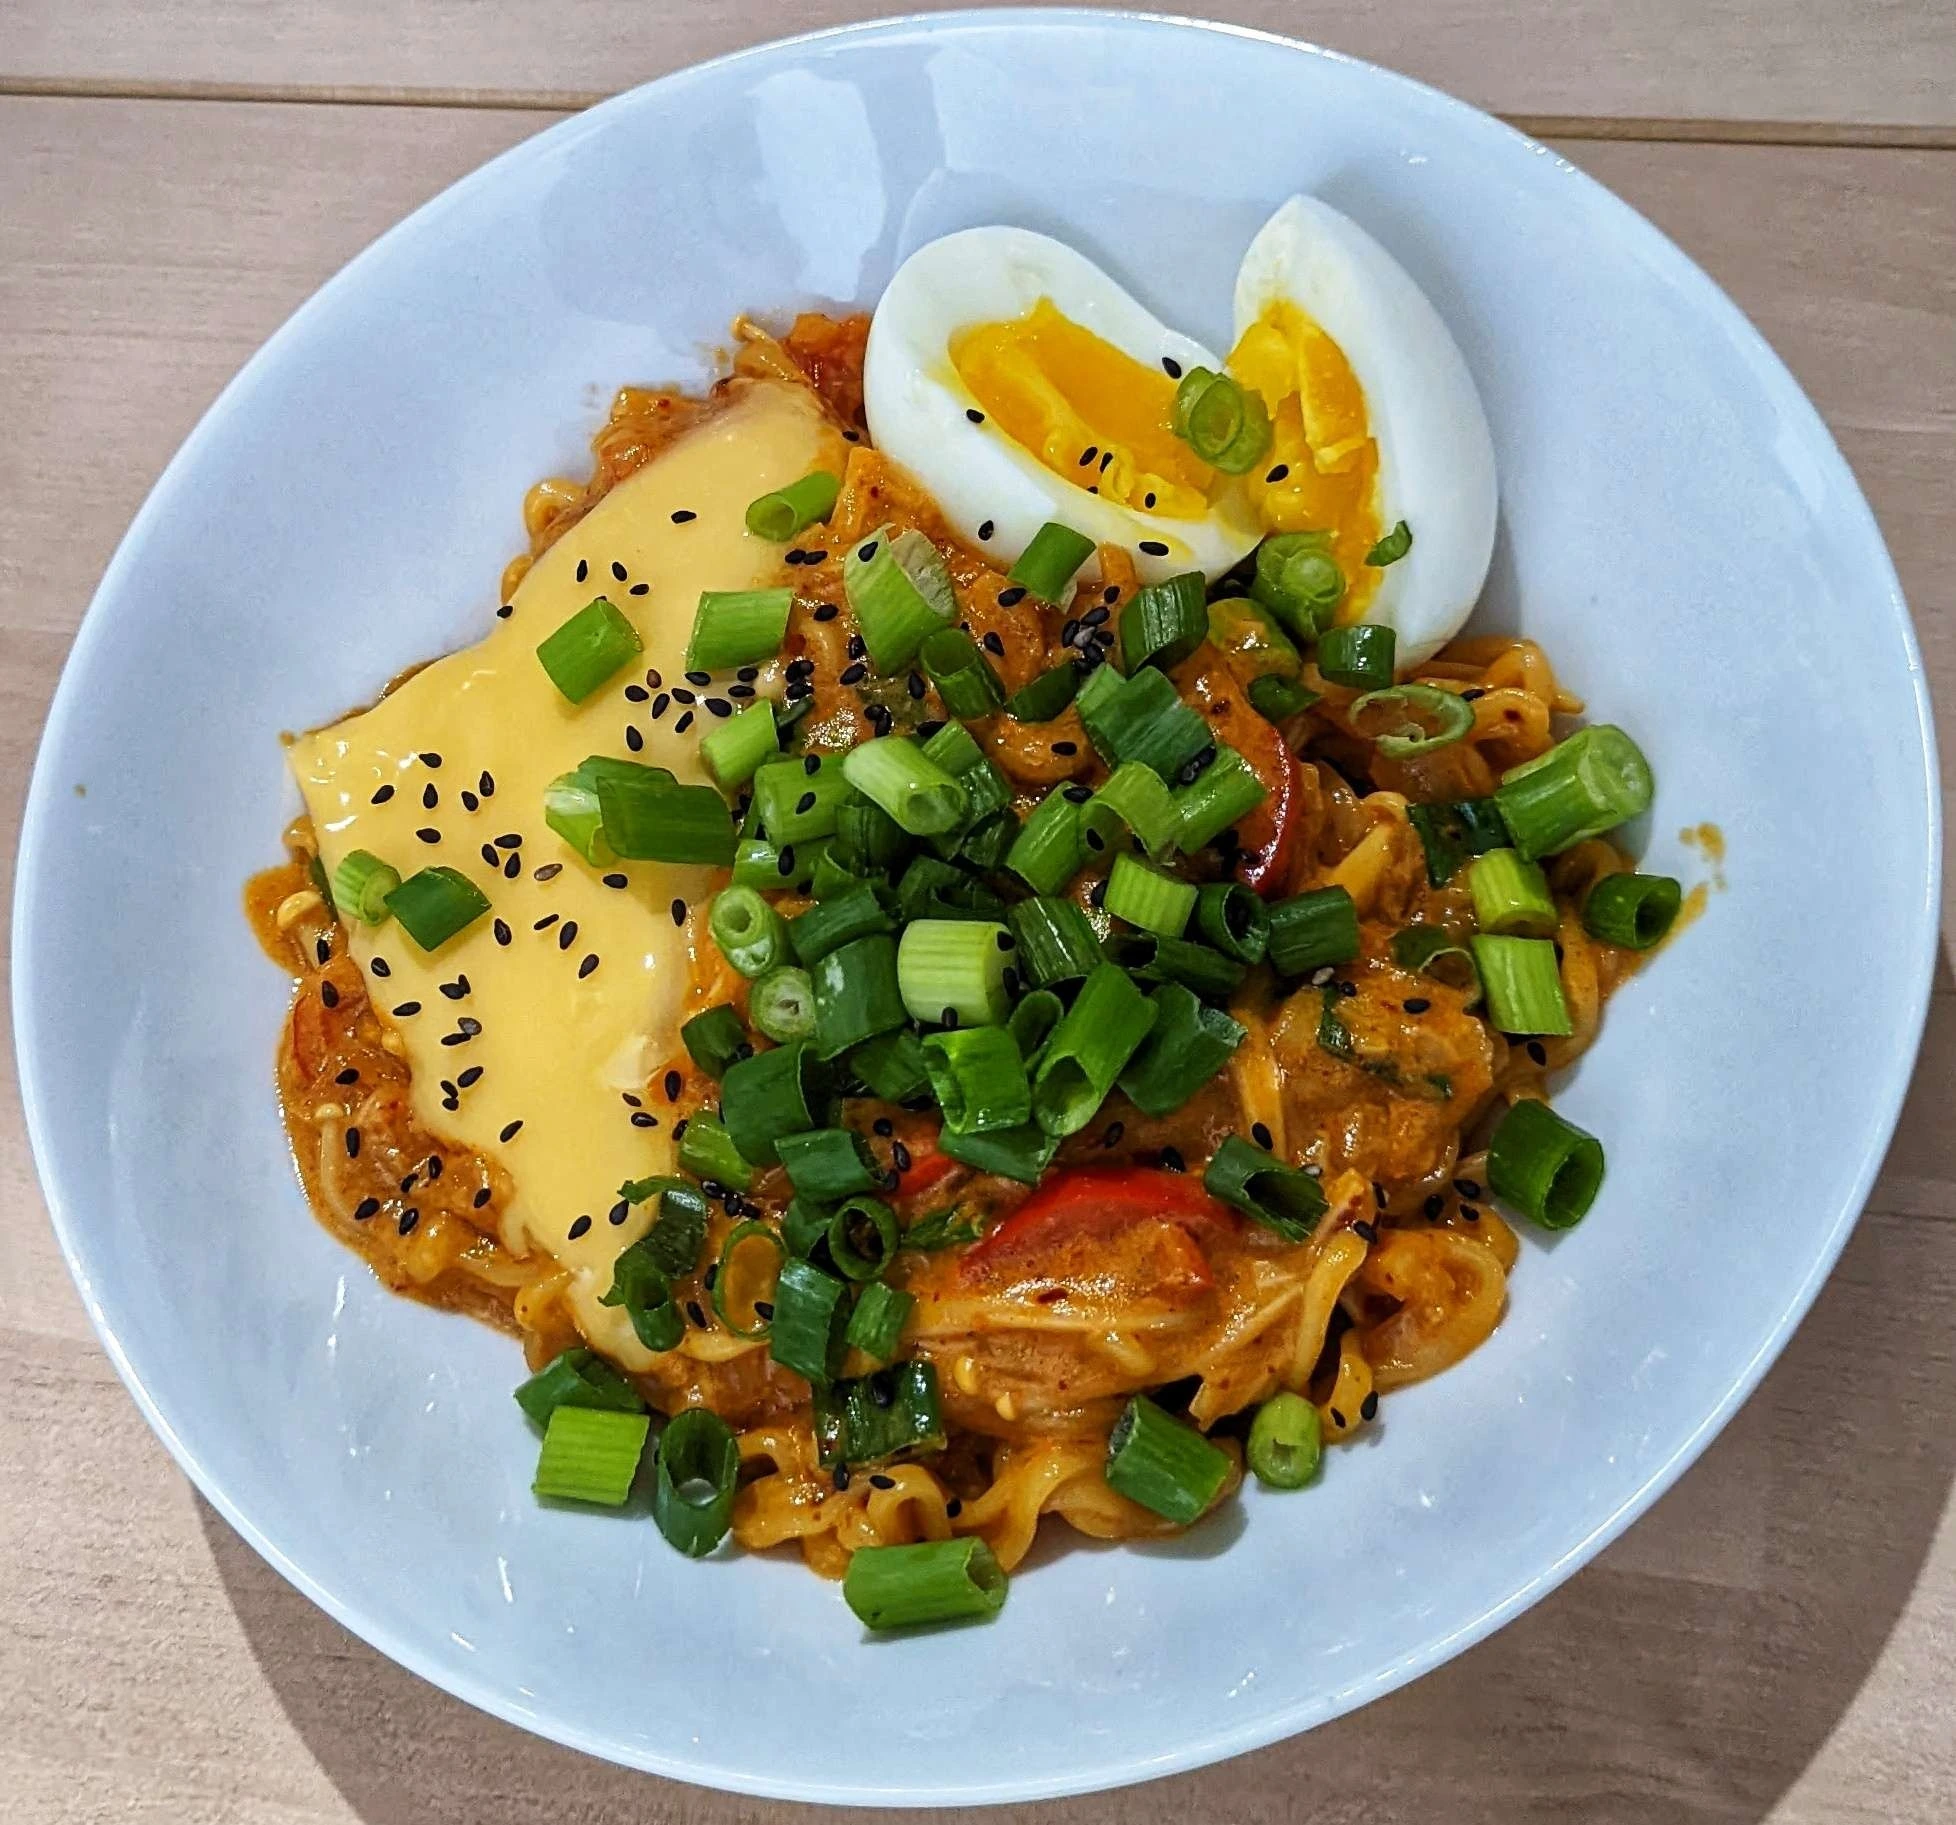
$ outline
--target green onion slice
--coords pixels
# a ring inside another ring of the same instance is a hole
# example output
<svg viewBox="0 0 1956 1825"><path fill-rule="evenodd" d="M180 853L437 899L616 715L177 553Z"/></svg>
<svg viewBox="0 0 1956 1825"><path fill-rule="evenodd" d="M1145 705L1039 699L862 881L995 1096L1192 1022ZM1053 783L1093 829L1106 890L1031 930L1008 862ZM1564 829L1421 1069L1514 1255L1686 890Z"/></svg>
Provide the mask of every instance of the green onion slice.
<svg viewBox="0 0 1956 1825"><path fill-rule="evenodd" d="M776 1283L769 1349L771 1359L822 1388L833 1379L842 1357L848 1312L846 1283L803 1258L790 1258L782 1264Z"/></svg>
<svg viewBox="0 0 1956 1825"><path fill-rule="evenodd" d="M919 1023L953 1026L997 1025L1003 1021L1010 1001L1004 978L1013 941L1005 926L987 921L918 919L904 928L898 952L898 979L903 1005Z"/></svg>
<svg viewBox="0 0 1956 1825"><path fill-rule="evenodd" d="M1182 819L1178 801L1160 775L1139 761L1129 761L1116 768L1081 811L1082 833L1089 853L1097 854L1123 846L1130 833L1152 860L1172 859L1182 838Z"/></svg>
<svg viewBox="0 0 1956 1825"><path fill-rule="evenodd" d="M542 1498L572 1500L613 1507L622 1506L628 1497L651 1425L645 1412L634 1413L566 1404L558 1406L550 1415L533 1483L533 1493Z"/></svg>
<svg viewBox="0 0 1956 1825"><path fill-rule="evenodd" d="M1140 588L1123 609L1118 628L1123 671L1131 674L1150 663L1168 671L1192 654L1207 634L1206 579L1201 571L1181 574Z"/></svg>
<svg viewBox="0 0 1956 1825"><path fill-rule="evenodd" d="M1297 640L1308 641L1329 624L1345 591L1345 577L1331 554L1332 534L1324 530L1276 534L1262 541L1256 551L1250 592L1253 599L1271 611Z"/></svg>
<svg viewBox="0 0 1956 1825"><path fill-rule="evenodd" d="M1407 555L1413 544L1413 534L1408 523L1402 518L1367 551L1364 562L1370 567L1383 568L1395 563Z"/></svg>
<svg viewBox="0 0 1956 1825"><path fill-rule="evenodd" d="M1372 737L1379 753L1389 759L1402 759L1432 752L1455 744L1471 732L1475 722L1472 704L1458 693L1427 685L1414 683L1366 692L1352 703L1349 713L1354 723L1370 709L1388 705L1399 714L1393 726Z"/></svg>
<svg viewBox="0 0 1956 1825"><path fill-rule="evenodd" d="M1561 983L1555 945L1550 939L1478 934L1469 940L1492 1022L1500 1032L1515 1035L1569 1036L1575 1031Z"/></svg>
<svg viewBox="0 0 1956 1825"><path fill-rule="evenodd" d="M1048 1135L1061 1138L1088 1126L1125 1066L1149 1034L1156 1018L1156 1008L1120 968L1103 963L1088 976L1071 1008L1053 1030L1041 1054L1034 1081L1033 1102L1035 1120Z"/></svg>
<svg viewBox="0 0 1956 1825"><path fill-rule="evenodd" d="M684 1333L684 1319L670 1293L670 1274L648 1234L615 1258L612 1284L600 1298L600 1304L623 1308L641 1344L650 1351L661 1352L676 1347Z"/></svg>
<svg viewBox="0 0 1956 1825"><path fill-rule="evenodd" d="M1057 994L1048 989L1037 989L1018 1000L1007 1021L1007 1029L1029 1070L1033 1067L1049 1036L1064 1014L1065 1006Z"/></svg>
<svg viewBox="0 0 1956 1825"><path fill-rule="evenodd" d="M1496 1127L1487 1154L1488 1183L1495 1195L1537 1224L1554 1230L1572 1227L1589 1211L1604 1179L1605 1157L1601 1143L1539 1100L1527 1099L1512 1104Z"/></svg>
<svg viewBox="0 0 1956 1825"><path fill-rule="evenodd" d="M841 756L813 757L805 759L780 759L762 766L754 776L753 810L771 841L780 844L798 844L834 834L838 828L840 808L858 794L847 778Z"/></svg>
<svg viewBox="0 0 1956 1825"><path fill-rule="evenodd" d="M735 860L736 842L731 815L724 798L710 785L678 785L668 771L626 764L598 775L597 788L604 840L619 858L726 867Z"/></svg>
<svg viewBox="0 0 1956 1825"><path fill-rule="evenodd" d="M367 851L356 849L347 853L333 872L329 900L335 909L370 926L378 926L391 916L387 903L388 897L402 882L398 870Z"/></svg>
<svg viewBox="0 0 1956 1825"><path fill-rule="evenodd" d="M1080 684L1080 670L1070 659L1042 671L1007 699L1005 705L1006 713L1015 721L1026 724L1046 723L1056 718L1075 700Z"/></svg>
<svg viewBox="0 0 1956 1825"><path fill-rule="evenodd" d="M703 1181L716 1182L740 1191L748 1190L752 1182L752 1169L740 1154L720 1118L708 1111L699 1111L686 1120L678 1151L678 1162L683 1170Z"/></svg>
<svg viewBox="0 0 1956 1825"><path fill-rule="evenodd" d="M832 1203L880 1187L883 1172L860 1135L848 1129L833 1126L781 1138L776 1149L798 1196L813 1202Z"/></svg>
<svg viewBox="0 0 1956 1825"><path fill-rule="evenodd" d="M1199 458L1225 474L1242 475L1258 464L1270 446L1272 432L1268 412L1260 395L1226 375L1198 366L1185 372L1174 396L1171 423L1174 434L1186 442Z"/></svg>
<svg viewBox="0 0 1956 1825"><path fill-rule="evenodd" d="M560 1406L569 1405L637 1413L645 1411L645 1403L631 1382L594 1351L580 1346L564 1350L516 1389L514 1397L527 1416L540 1427L546 1427L552 1414Z"/></svg>
<svg viewBox="0 0 1956 1825"><path fill-rule="evenodd" d="M1009 572L1007 580L1045 602L1059 603L1073 576L1095 549L1092 539L1057 522L1047 522L1039 528Z"/></svg>
<svg viewBox="0 0 1956 1825"><path fill-rule="evenodd" d="M573 704L582 702L643 651L642 641L631 621L607 598L600 596L578 611L539 644L535 652L545 671L561 694Z"/></svg>
<svg viewBox="0 0 1956 1825"><path fill-rule="evenodd" d="M940 1133L938 1144L941 1153L974 1171L999 1175L1029 1185L1037 1185L1055 1155L1062 1137L1048 1133L1038 1122L1028 1122L1021 1127L973 1134L960 1133L947 1127Z"/></svg>
<svg viewBox="0 0 1956 1825"><path fill-rule="evenodd" d="M1007 919L1017 944L1016 962L1022 978L1041 988L1081 979L1105 959L1100 942L1086 911L1073 901L1040 895L1009 908Z"/></svg>
<svg viewBox="0 0 1956 1825"><path fill-rule="evenodd" d="M1007 1580L985 1541L972 1536L916 1544L860 1548L851 1557L844 1581L844 1599L864 1626L879 1631L988 1618L996 1614L1005 1602Z"/></svg>
<svg viewBox="0 0 1956 1825"><path fill-rule="evenodd" d="M834 1059L868 1041L902 1027L906 1018L897 941L886 934L870 934L840 946L818 959L812 969L815 1026L814 1048L822 1059Z"/></svg>
<svg viewBox="0 0 1956 1825"><path fill-rule="evenodd" d="M1675 878L1631 873L1621 873L1604 877L1592 887L1583 908L1584 929L1602 941L1639 951L1651 949L1669 933L1682 907L1683 886Z"/></svg>
<svg viewBox="0 0 1956 1825"><path fill-rule="evenodd" d="M1170 1521L1185 1527L1201 1517L1218 1497L1230 1474L1231 1460L1222 1449L1142 1395L1132 1398L1110 1434L1105 1479L1116 1491Z"/></svg>
<svg viewBox="0 0 1956 1825"><path fill-rule="evenodd" d="M774 906L752 887L730 886L714 897L707 925L716 945L736 971L750 980L777 966L788 948L788 927Z"/></svg>
<svg viewBox="0 0 1956 1825"><path fill-rule="evenodd" d="M909 835L932 835L959 828L967 815L967 799L964 787L906 737L890 736L873 739L851 750L843 761L843 773L850 784L882 809Z"/></svg>
<svg viewBox="0 0 1956 1825"><path fill-rule="evenodd" d="M1084 866L1087 854L1080 812L1088 796L1086 789L1057 786L1051 789L1023 824L1006 857L1005 867L1041 895L1057 895Z"/></svg>
<svg viewBox="0 0 1956 1825"><path fill-rule="evenodd" d="M415 872L386 895L385 905L416 945L425 952L433 952L459 934L490 909L490 901L470 879L451 867L436 865Z"/></svg>
<svg viewBox="0 0 1956 1825"><path fill-rule="evenodd" d="M779 490L758 497L746 509L745 524L750 533L774 543L783 543L811 524L828 520L839 495L840 479L835 474L817 469Z"/></svg>
<svg viewBox="0 0 1956 1825"><path fill-rule="evenodd" d="M1208 999L1224 999L1242 984L1247 967L1198 942L1150 933L1132 933L1113 936L1106 947L1109 958L1140 979L1157 982L1178 982Z"/></svg>
<svg viewBox="0 0 1956 1825"><path fill-rule="evenodd" d="M714 1312L725 1327L737 1337L751 1342L770 1336L778 1278L790 1252L783 1235L765 1223L748 1219L735 1225L724 1239L713 1276L710 1298ZM771 1258L751 1282L741 1271L740 1257L756 1248L768 1249Z"/></svg>
<svg viewBox="0 0 1956 1825"><path fill-rule="evenodd" d="M1130 924L1164 936L1179 936L1186 927L1197 903L1198 887L1140 863L1129 853L1117 855L1104 898L1105 911Z"/></svg>
<svg viewBox="0 0 1956 1825"><path fill-rule="evenodd" d="M1357 910L1348 891L1336 886L1294 896L1271 907L1267 957L1281 975L1299 977L1323 966L1353 961L1361 952Z"/></svg>
<svg viewBox="0 0 1956 1825"><path fill-rule="evenodd" d="M1183 1106L1221 1071L1246 1036L1245 1029L1227 1014L1204 1005L1191 989L1178 982L1167 982L1150 997L1157 1013L1150 1034L1119 1076L1119 1087L1145 1116L1162 1117Z"/></svg>
<svg viewBox="0 0 1956 1825"><path fill-rule="evenodd" d="M1445 803L1409 805L1406 815L1422 842L1430 885L1445 886L1471 856L1510 844L1510 839L1493 797Z"/></svg>
<svg viewBox="0 0 1956 1825"><path fill-rule="evenodd" d="M1218 749L1216 759L1192 782L1175 790L1173 797L1179 827L1178 838L1181 849L1192 854L1255 810L1268 795L1267 788L1238 750L1225 744Z"/></svg>
<svg viewBox="0 0 1956 1825"><path fill-rule="evenodd" d="M809 972L789 965L769 970L755 981L749 995L749 1015L758 1031L780 1044L813 1037L816 1031L816 1011L813 985Z"/></svg>
<svg viewBox="0 0 1956 1825"><path fill-rule="evenodd" d="M667 1422L658 1444L653 1518L665 1540L686 1556L700 1558L716 1548L729 1531L737 1488L740 1458L736 1437L726 1422L708 1408L690 1407Z"/></svg>
<svg viewBox="0 0 1956 1825"><path fill-rule="evenodd" d="M887 676L910 664L925 638L957 618L957 604L946 561L928 537L914 528L898 534L884 526L848 553L843 564L844 588L873 666Z"/></svg>
<svg viewBox="0 0 1956 1825"><path fill-rule="evenodd" d="M700 596L685 655L685 668L716 671L760 663L778 653L785 639L794 591L786 586L735 591L705 591Z"/></svg>
<svg viewBox="0 0 1956 1825"><path fill-rule="evenodd" d="M923 1052L930 1083L948 1126L966 1134L1020 1127L1031 1118L1031 1092L1024 1061L1013 1035L1003 1026L985 1026L931 1033L923 1039Z"/></svg>
<svg viewBox="0 0 1956 1825"><path fill-rule="evenodd" d="M894 1258L900 1244L900 1234L893 1211L882 1200L858 1194L840 1205L831 1216L827 1233L829 1253L839 1271L852 1281L869 1281L880 1277Z"/></svg>
<svg viewBox="0 0 1956 1825"><path fill-rule="evenodd" d="M779 733L772 701L760 698L701 738L700 756L714 782L725 792L731 792L751 778L762 763L779 752Z"/></svg>
<svg viewBox="0 0 1956 1825"><path fill-rule="evenodd" d="M1246 693L1251 705L1267 722L1280 723L1300 714L1318 700L1318 695L1297 681L1274 674L1266 674L1251 680Z"/></svg>
<svg viewBox="0 0 1956 1825"><path fill-rule="evenodd" d="M928 1074L919 1037L906 1028L879 1036L853 1048L848 1055L849 1067L874 1095L887 1102L905 1104L929 1094Z"/></svg>
<svg viewBox="0 0 1956 1825"><path fill-rule="evenodd" d="M1288 1491L1306 1486L1318 1476L1322 1455L1322 1423L1316 1405L1300 1394L1283 1390L1264 1402L1254 1417L1246 1446L1246 1461L1251 1472L1264 1487Z"/></svg>
<svg viewBox="0 0 1956 1825"><path fill-rule="evenodd" d="M1209 1163L1204 1176L1205 1189L1289 1242L1296 1243L1309 1239L1328 1204L1318 1179L1233 1134L1225 1139Z"/></svg>
<svg viewBox="0 0 1956 1825"><path fill-rule="evenodd" d="M1556 854L1583 840L1599 836L1647 810L1655 793L1650 765L1635 742L1622 729L1606 724L1585 728L1536 759L1508 771L1493 797L1518 851L1528 860Z"/></svg>
<svg viewBox="0 0 1956 1825"><path fill-rule="evenodd" d="M1254 891L1238 883L1212 883L1200 889L1194 920L1198 936L1226 956L1247 966L1263 961L1271 927L1262 899Z"/></svg>
<svg viewBox="0 0 1956 1825"><path fill-rule="evenodd" d="M1482 996L1479 977L1469 945L1438 925L1420 925L1401 930L1391 939L1390 950L1396 966L1429 976L1463 992L1468 1009L1479 1005Z"/></svg>
<svg viewBox="0 0 1956 1825"><path fill-rule="evenodd" d="M916 1302L914 1296L891 1286L887 1281L877 1280L862 1286L845 1332L845 1344L880 1365L889 1363L900 1349L902 1333ZM911 1245L906 1234L905 1246Z"/></svg>
<svg viewBox="0 0 1956 1825"><path fill-rule="evenodd" d="M1372 694L1392 684L1396 659L1396 633L1390 625L1377 622L1327 628L1319 637L1317 651L1318 669L1327 680Z"/></svg>
<svg viewBox="0 0 1956 1825"><path fill-rule="evenodd" d="M841 859L860 873L892 869L912 852L914 840L882 807L865 799L845 803L838 811L836 846Z"/></svg>
<svg viewBox="0 0 1956 1825"><path fill-rule="evenodd" d="M822 1467L871 1464L943 1450L946 1436L935 1367L927 1361L911 1361L870 1375L837 1381L827 1390L818 1391L813 1404L812 1421ZM862 1299L867 1303L872 1289L865 1287Z"/></svg>
<svg viewBox="0 0 1956 1825"><path fill-rule="evenodd" d="M804 1041L757 1053L730 1066L721 1083L721 1115L743 1158L758 1166L778 1163L777 1141L784 1135L803 1132L818 1125L814 1111L818 1097L813 1049Z"/></svg>
<svg viewBox="0 0 1956 1825"><path fill-rule="evenodd" d="M1470 870L1468 881L1478 927L1483 932L1541 938L1553 937L1560 918L1542 868L1536 863L1522 859L1514 849L1495 849L1477 857Z"/></svg>
<svg viewBox="0 0 1956 1825"><path fill-rule="evenodd" d="M813 965L834 950L861 937L891 933L895 928L891 895L881 883L862 880L843 886L793 921L788 928L795 953L804 965Z"/></svg>
<svg viewBox="0 0 1956 1825"><path fill-rule="evenodd" d="M992 714L1005 703L1005 692L989 659L969 633L958 627L944 627L928 635L920 646L919 657L948 714L971 721Z"/></svg>
<svg viewBox="0 0 1956 1825"><path fill-rule="evenodd" d="M708 1205L700 1187L674 1177L649 1182L657 1186L660 1204L654 1223L635 1246L667 1280L679 1279L695 1271L708 1227ZM644 1201L627 1195L648 1182L619 1188L630 1203Z"/></svg>
<svg viewBox="0 0 1956 1825"><path fill-rule="evenodd" d="M679 1029L679 1035L694 1063L716 1082L727 1074L727 1067L753 1051L738 1013L724 1002L717 1007L709 1008L702 1014L696 1014Z"/></svg>

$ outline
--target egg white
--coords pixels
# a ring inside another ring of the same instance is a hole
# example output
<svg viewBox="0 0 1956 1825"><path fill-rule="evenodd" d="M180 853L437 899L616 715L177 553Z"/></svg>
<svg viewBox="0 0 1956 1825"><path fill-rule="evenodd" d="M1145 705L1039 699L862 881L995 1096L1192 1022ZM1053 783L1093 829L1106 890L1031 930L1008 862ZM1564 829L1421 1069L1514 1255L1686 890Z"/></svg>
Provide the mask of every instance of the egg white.
<svg viewBox="0 0 1956 1825"><path fill-rule="evenodd" d="M1357 223L1316 198L1298 195L1277 210L1254 237L1239 267L1233 301L1238 338L1276 301L1290 301L1339 345L1365 397L1368 425L1378 449L1377 505L1382 533L1404 518L1414 534L1409 554L1383 571L1364 619L1394 626L1401 671L1431 656L1465 624L1485 583L1495 536L1497 490L1494 451L1484 410L1461 350L1430 301L1393 257Z"/></svg>
<svg viewBox="0 0 1956 1825"><path fill-rule="evenodd" d="M925 244L898 269L874 311L863 375L867 420L876 447L916 477L961 536L1004 563L1014 562L1043 523L1056 519L1100 543L1118 544L1131 552L1145 581L1198 569L1215 578L1256 544L1260 531L1246 503L1230 488L1202 519L1178 520L1125 508L1057 475L987 419L974 425L966 414L978 404L953 367L949 349L956 332L975 325L1019 319L1045 297L1065 316L1152 370L1167 356L1182 368L1222 366L1216 354L1164 325L1084 255L1047 236L1011 226L984 226L954 233ZM1143 540L1166 545L1166 555L1140 551Z"/></svg>

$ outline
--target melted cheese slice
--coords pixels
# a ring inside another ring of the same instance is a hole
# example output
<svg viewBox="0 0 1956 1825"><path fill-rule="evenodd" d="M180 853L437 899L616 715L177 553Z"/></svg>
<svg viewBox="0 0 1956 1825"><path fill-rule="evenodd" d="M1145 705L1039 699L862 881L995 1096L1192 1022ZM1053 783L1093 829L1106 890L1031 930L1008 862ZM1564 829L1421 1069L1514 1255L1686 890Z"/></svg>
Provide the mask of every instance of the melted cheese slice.
<svg viewBox="0 0 1956 1825"><path fill-rule="evenodd" d="M657 719L626 688L685 687L683 654L701 591L752 588L784 579L783 549L745 532L746 505L820 466L841 472L843 444L806 390L759 380L609 493L534 564L489 638L420 670L371 709L295 741L289 755L330 872L350 849L366 849L407 874L436 862L459 869L487 893L492 911L433 955L421 952L396 922L350 930L378 1014L397 1031L412 1069L412 1108L426 1129L499 1163L515 1187L500 1218L504 1243L522 1255L541 1248L569 1269L571 1309L589 1341L631 1368L650 1365L621 1309L601 1306L616 1255L650 1225L652 1206L617 1209L621 1182L671 1169L670 1119L646 1080L672 1055L689 967L688 932L674 910L699 909L722 881L720 870L641 863L616 865L611 886L543 823L544 788L593 753L633 758L699 780L698 740L715 722L702 706L684 734L679 702ZM561 697L537 660L535 646L598 594L628 614L646 647L640 658L578 706Z"/></svg>

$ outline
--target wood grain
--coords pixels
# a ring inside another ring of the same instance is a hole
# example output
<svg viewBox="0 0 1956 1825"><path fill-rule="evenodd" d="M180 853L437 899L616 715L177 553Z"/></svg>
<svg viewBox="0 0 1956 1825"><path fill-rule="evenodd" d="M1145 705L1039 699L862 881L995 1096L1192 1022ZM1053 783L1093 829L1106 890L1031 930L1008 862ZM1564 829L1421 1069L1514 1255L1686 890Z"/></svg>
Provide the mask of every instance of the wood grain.
<svg viewBox="0 0 1956 1825"><path fill-rule="evenodd" d="M1041 1820L1399 1821L1925 1825L1956 1816L1956 1523L1947 1500L1956 1469L1956 1162L1956 984L1944 963L1915 1089L1871 1209L1817 1308L1756 1398L1683 1484L1599 1562L1507 1631L1419 1685L1310 1737L1137 1793L1037 1809ZM604 1768L482 1718L390 1666L288 1590L191 1492L144 1427L89 1335L41 1213L9 1080L0 1120L0 1465L0 1817L43 1825L446 1825L785 1822L792 1809L712 1796ZM100 569L152 478L223 381L288 311L366 240L449 179L545 123L536 111L0 98L0 424L0 852L8 857L35 731L67 642ZM1944 556L1956 501L1956 153L1589 142L1564 149L1656 219L1725 284L1787 358L1834 425L1888 532L1944 701L1956 687L1956 586ZM344 43L287 67L324 72L355 55Z"/></svg>
<svg viewBox="0 0 1956 1825"><path fill-rule="evenodd" d="M1519 116L1761 124L1813 128L1956 128L1956 39L1945 0L1563 0L1519 7L1510 0L1425 0L1419 5L1380 5L1371 0L1208 0L1212 17L1319 43L1405 72L1495 111ZM223 0L97 0L87 5L20 4L0 40L0 83L123 84L374 99L447 97L484 103L575 106L770 34L819 29L869 13L861 0L811 0L770 14L741 0L560 0L546 11L467 0L410 0L375 10L366 0L316 0L302 7Z"/></svg>

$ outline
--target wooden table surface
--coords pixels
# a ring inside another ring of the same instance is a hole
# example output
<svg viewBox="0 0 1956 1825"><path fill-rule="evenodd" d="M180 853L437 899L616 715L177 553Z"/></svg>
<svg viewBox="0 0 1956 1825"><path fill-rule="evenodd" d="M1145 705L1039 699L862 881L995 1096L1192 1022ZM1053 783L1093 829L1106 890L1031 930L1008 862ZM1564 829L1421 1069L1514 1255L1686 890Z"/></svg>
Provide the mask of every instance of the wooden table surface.
<svg viewBox="0 0 1956 1825"><path fill-rule="evenodd" d="M1951 1821L1956 1811L1956 1122L1956 1002L1945 895L1944 950L1915 1087L1869 1210L1817 1307L1752 1402L1682 1484L1620 1543L1511 1628L1410 1689L1293 1743L1141 1790L1035 1809L1052 1820L1583 1821ZM0 922L10 899L12 836L41 718L74 628L109 554L161 466L229 375L289 311L369 239L456 176L600 94L777 31L867 14L866 0L769 7L756 0L409 0L254 6L242 0L0 0ZM483 1717L393 1667L282 1584L192 1491L142 1424L90 1335L49 1233L23 1138L8 1046L0 1068L0 1820L67 1825L592 1825L612 1821L781 1821L795 1809L718 1797L590 1762ZM1544 135L1679 240L1746 308L1818 401L1874 503L1910 597L1934 687L1956 692L1956 13L1949 0L1234 0L1219 11L1405 69Z"/></svg>

